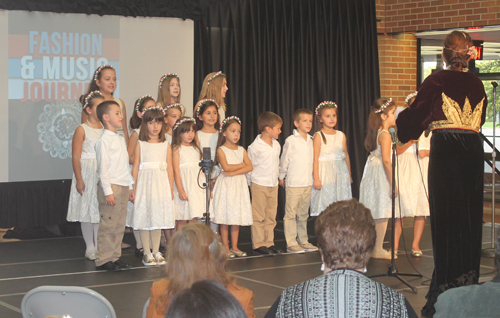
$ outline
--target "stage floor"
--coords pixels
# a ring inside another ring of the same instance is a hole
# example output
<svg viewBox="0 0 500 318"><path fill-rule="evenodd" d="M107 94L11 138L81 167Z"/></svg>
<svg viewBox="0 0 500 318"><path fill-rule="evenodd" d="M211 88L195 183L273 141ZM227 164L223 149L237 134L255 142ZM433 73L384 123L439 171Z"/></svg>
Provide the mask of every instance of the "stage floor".
<svg viewBox="0 0 500 318"><path fill-rule="evenodd" d="M135 257L132 249L124 250L122 259L133 266L132 270L117 272L96 272L94 262L84 259L84 241L79 237L60 238L0 243L0 318L15 318L22 317L20 307L23 296L31 289L44 285L65 285L84 286L99 292L112 303L118 318L141 317L143 306L149 296L151 283L164 275L164 268L143 266L140 259ZM241 285L251 289L255 294L254 304L256 317L263 317L278 295L287 287L320 275L321 260L318 251L302 254L287 254L271 257L251 257L229 260L229 266ZM399 291L405 295L418 314L425 303L425 297L433 268L432 249L428 219L421 244L425 256L419 259L405 256L402 240L398 259L396 264L400 272L416 273L415 268L425 277L421 278L410 277L406 279L419 290L416 294L393 277L381 277L376 280ZM494 258L482 258L481 263L481 281L489 281L494 275ZM387 272L387 260L370 260L367 275ZM239 247L243 250L251 252L249 228L242 228ZM411 248L411 240L413 235L412 222L408 219L405 225L404 235L407 247ZM285 248L282 222L278 222L276 230L276 245L281 248ZM483 229L483 246L489 248L491 227L486 224ZM124 240L129 243L134 244L133 234L127 233ZM310 219L309 228L311 234L313 225ZM386 237L387 241L391 233L389 229ZM311 242L315 243L315 239L311 235Z"/></svg>

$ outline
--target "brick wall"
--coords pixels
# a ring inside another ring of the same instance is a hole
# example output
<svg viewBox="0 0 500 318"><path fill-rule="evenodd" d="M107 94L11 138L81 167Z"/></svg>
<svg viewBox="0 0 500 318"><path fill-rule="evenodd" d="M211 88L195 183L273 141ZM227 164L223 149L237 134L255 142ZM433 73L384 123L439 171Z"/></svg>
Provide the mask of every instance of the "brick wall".
<svg viewBox="0 0 500 318"><path fill-rule="evenodd" d="M419 31L423 31L475 26L500 25L500 0L375 0L377 18L382 21L377 23L380 77L382 97L392 97L398 105L403 105L405 99L408 94L416 90L417 84L416 79L417 65L416 38L413 33Z"/></svg>

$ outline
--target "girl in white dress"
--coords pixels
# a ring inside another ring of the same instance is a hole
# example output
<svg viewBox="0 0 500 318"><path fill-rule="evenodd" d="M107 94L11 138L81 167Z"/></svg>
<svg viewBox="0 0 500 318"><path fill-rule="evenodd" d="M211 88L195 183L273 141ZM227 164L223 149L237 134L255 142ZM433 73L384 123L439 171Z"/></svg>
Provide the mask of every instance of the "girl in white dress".
<svg viewBox="0 0 500 318"><path fill-rule="evenodd" d="M155 101L151 95L145 95L136 100L133 113L129 123L131 132L127 148L128 153L129 157L129 164L133 166L134 160L135 149L139 139L139 134L142 121L142 112L147 108L156 105ZM140 233L137 229L133 231L136 243L135 256L142 258L143 256L143 246L141 240ZM134 203L128 200L127 209L127 224L129 224L133 221L131 219L133 215Z"/></svg>
<svg viewBox="0 0 500 318"><path fill-rule="evenodd" d="M96 142L100 137L103 131L102 125L97 117L96 110L98 105L105 100L99 91L93 91L82 99L83 111L87 114L87 118L86 122L77 127L73 137L72 148L72 152L73 174L67 218L68 222L81 222L81 228L86 247L85 257L90 260L95 260L95 254L97 250L97 235L100 218L97 196L97 164L94 146Z"/></svg>
<svg viewBox="0 0 500 318"><path fill-rule="evenodd" d="M221 124L219 142L217 150L217 161L220 165L223 171L216 181L214 190L213 211L213 222L220 225L220 231L222 242L230 258L248 256L245 252L241 251L238 247L239 226L249 226L253 224L252 210L247 182L245 174L252 171L253 167L245 149L238 145L241 133L241 122L238 117L232 116L224 120ZM231 250L229 247L228 234L230 226L231 230Z"/></svg>
<svg viewBox="0 0 500 318"><path fill-rule="evenodd" d="M139 136L140 140L136 146L132 174L135 180L135 198L132 222L128 225L139 231L144 250L143 265L165 264L165 259L159 250L161 237L161 229L175 228L175 219L173 207L173 177L172 156L170 144L165 141L163 108L156 106L145 109L142 113L142 122Z"/></svg>
<svg viewBox="0 0 500 318"><path fill-rule="evenodd" d="M224 101L228 89L226 75L220 71L207 74L203 82L201 92L200 90L199 100L195 107L194 112L196 113L201 101L207 99L211 99L215 101L219 107L218 108L219 122L225 119L225 116L227 109L226 105Z"/></svg>
<svg viewBox="0 0 500 318"><path fill-rule="evenodd" d="M352 181L349 155L348 155L345 135L340 131L335 129L337 122L338 115L337 106L334 102L326 101L319 104L316 109L316 114L318 125L320 130L314 135L313 142L314 155L313 156L313 175L314 181L311 196L311 216L317 216L333 202L344 200L348 200L352 198L351 185Z"/></svg>
<svg viewBox="0 0 500 318"><path fill-rule="evenodd" d="M211 147L211 159L214 160L215 158L219 135L220 121L219 122L218 110L219 106L214 100L210 99L206 99L199 102L199 106L196 110L196 131L201 150L205 147Z"/></svg>
<svg viewBox="0 0 500 318"><path fill-rule="evenodd" d="M405 217L414 217L414 236L412 244L412 251L411 255L414 257L422 257L422 252L419 246L420 241L425 225L425 217L430 215L429 202L426 194L427 184L427 177L428 159L430 144L423 133L419 140L413 140L402 146L397 145L398 163L398 176L397 183L399 191L399 199L401 206L401 218L396 219L395 228L395 243L394 248L397 253L403 224ZM412 103L417 93L409 94L405 101L408 106ZM405 109L405 107L397 107L395 112L396 120L399 113Z"/></svg>
<svg viewBox="0 0 500 318"><path fill-rule="evenodd" d="M165 118L166 130L165 137L167 141L171 144L172 144L172 140L173 128L178 119L182 117L184 108L184 106L179 103L173 103L175 104L171 104L164 108L165 112Z"/></svg>
<svg viewBox="0 0 500 318"><path fill-rule="evenodd" d="M180 103L181 97L181 92L180 79L178 75L174 73L167 73L162 76L159 81L158 90L157 101L158 105L165 108L166 106L171 104Z"/></svg>
<svg viewBox="0 0 500 318"><path fill-rule="evenodd" d="M95 71L86 94L88 94L93 91L99 90L106 101L113 100L117 102L124 118L127 118L126 109L125 104L122 99L112 96L117 87L117 81L115 68L111 65L100 65ZM128 144L128 140L129 136L127 126L124 124L122 129L118 129L118 132L123 135L126 143ZM84 112L82 112L82 123L85 123L87 119L87 114Z"/></svg>
<svg viewBox="0 0 500 318"><path fill-rule="evenodd" d="M200 168L198 164L201 160L202 154L197 142L195 127L195 118L181 117L173 127L173 139L172 143L173 157L173 165L175 182L174 191L174 202L177 225L177 230L180 230L183 226L189 222L197 222L197 218L201 218L206 209L206 190L199 187L203 184L203 178L200 173Z"/></svg>
<svg viewBox="0 0 500 318"><path fill-rule="evenodd" d="M367 130L367 135L365 139L365 147L370 153L365 166L362 179L360 185L360 202L370 209L375 222L376 232L376 241L374 249L372 253L372 258L387 259L391 259L391 254L387 251L383 249L383 241L385 236L388 220L392 215L392 169L391 152L392 138L388 131L390 127L395 126L395 105L392 99L383 99L381 98L376 100L371 109L368 121Z"/></svg>

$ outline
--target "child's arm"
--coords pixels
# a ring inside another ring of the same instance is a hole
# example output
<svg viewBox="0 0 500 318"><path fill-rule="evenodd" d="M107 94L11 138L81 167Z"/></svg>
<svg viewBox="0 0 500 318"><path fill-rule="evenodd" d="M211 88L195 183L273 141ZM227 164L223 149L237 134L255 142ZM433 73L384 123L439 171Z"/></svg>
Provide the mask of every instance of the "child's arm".
<svg viewBox="0 0 500 318"><path fill-rule="evenodd" d="M392 172L391 151L392 139L389 133L383 132L379 135L378 140L379 145L380 144L381 148L381 152L383 167L391 189L392 189ZM397 195L397 187L396 189L396 197ZM390 193L391 197L393 196Z"/></svg>
<svg viewBox="0 0 500 318"><path fill-rule="evenodd" d="M344 133L343 144L343 150L346 155L345 159L344 159L346 163L349 173L350 177L350 182L353 183L353 181L351 171L350 158L347 149L346 141L346 137Z"/></svg>
<svg viewBox="0 0 500 318"><path fill-rule="evenodd" d="M179 198L182 200L188 200L187 194L185 192L182 186L182 183L180 173L180 149L176 147L173 151L172 157L173 171L175 182L179 194Z"/></svg>
<svg viewBox="0 0 500 318"><path fill-rule="evenodd" d="M97 142L95 147L100 181L105 197L105 203L108 205L116 205L115 200L113 192L111 185L111 179L109 175L109 145L105 141L99 140L102 142Z"/></svg>
<svg viewBox="0 0 500 318"><path fill-rule="evenodd" d="M314 181L313 188L317 190L321 190L322 185L320 180L319 177L319 157L321 146L321 135L317 133L314 137L313 142L313 175Z"/></svg>
<svg viewBox="0 0 500 318"><path fill-rule="evenodd" d="M140 164L141 156L140 144L136 144L135 151L134 150L135 153L133 157L134 159L132 171L132 176L135 181L134 185L133 183L133 188L136 189L136 187L138 180L138 173Z"/></svg>
<svg viewBox="0 0 500 318"><path fill-rule="evenodd" d="M84 127L78 126L74 134L72 144L72 163L76 181L76 188L78 193L82 196L85 189L85 184L82 177L81 170L81 158L82 148L85 136L85 132Z"/></svg>
<svg viewBox="0 0 500 318"><path fill-rule="evenodd" d="M290 160L290 155L293 154L293 150L291 148L290 143L288 137L285 142L280 160L279 175L279 185L285 188L285 179L287 172Z"/></svg>
<svg viewBox="0 0 500 318"><path fill-rule="evenodd" d="M424 149L425 150L420 150L418 151L418 155L420 158L424 158L430 156L430 150Z"/></svg>
<svg viewBox="0 0 500 318"><path fill-rule="evenodd" d="M228 172L229 171L223 171L222 174L229 176L243 175L248 173L252 171L253 170L253 166L251 161L248 156L247 152L243 148L244 153L243 154L243 161L244 167L241 168L237 170ZM226 160L225 156L224 159L225 160Z"/></svg>
<svg viewBox="0 0 500 318"><path fill-rule="evenodd" d="M248 148L247 153L248 159L249 157L251 164L252 162L252 168L255 163L256 165L256 156L255 152L252 147L252 145L251 144ZM252 179L252 177L251 179L252 173L251 171L246 174L247 182L250 187ZM252 170L253 172L253 169Z"/></svg>
<svg viewBox="0 0 500 318"><path fill-rule="evenodd" d="M125 123L122 127L124 135L125 140L125 144L128 145L129 138L127 125L126 122L127 119L126 108L124 101L121 99L120 98L121 103L123 106L122 110L122 114L124 119L123 122Z"/></svg>
<svg viewBox="0 0 500 318"><path fill-rule="evenodd" d="M173 169L172 152L170 144L167 141L167 159L166 157L167 163L167 172L169 180L170 188L171 189L172 201L174 198L174 174Z"/></svg>
<svg viewBox="0 0 500 318"><path fill-rule="evenodd" d="M220 148L218 148L217 151L217 155L219 159L219 162L222 168L225 172L233 172L245 167L246 164L243 162L244 163L234 164L228 164L225 155L224 151Z"/></svg>
<svg viewBox="0 0 500 318"><path fill-rule="evenodd" d="M419 141L417 140L410 140L410 141L402 146L400 146L396 144L396 154L399 155L403 153L411 146L415 143Z"/></svg>
<svg viewBox="0 0 500 318"><path fill-rule="evenodd" d="M134 155L136 146L139 139L139 138L138 134L134 131L133 131L128 141L127 151L129 156L129 162L132 166L134 163Z"/></svg>

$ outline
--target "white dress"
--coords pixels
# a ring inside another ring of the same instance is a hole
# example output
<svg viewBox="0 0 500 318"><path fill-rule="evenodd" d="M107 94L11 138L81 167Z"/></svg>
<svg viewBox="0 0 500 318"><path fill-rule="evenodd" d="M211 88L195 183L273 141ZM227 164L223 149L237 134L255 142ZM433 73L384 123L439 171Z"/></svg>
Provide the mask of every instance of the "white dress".
<svg viewBox="0 0 500 318"><path fill-rule="evenodd" d="M381 133L390 133L385 130L379 130L377 136L377 148L370 153L367 160L360 185L360 197L359 202L361 203L370 210L374 219L388 218L392 218L392 201L390 196L392 191L384 170L381 153L381 147L378 143L378 139ZM399 216L399 208L396 200L396 216Z"/></svg>
<svg viewBox="0 0 500 318"><path fill-rule="evenodd" d="M205 189L200 188L198 184L203 185L205 177L203 173L199 173L200 169L199 164L200 160L200 152L194 147L181 145L179 152L180 175L183 188L189 200L181 200L176 186L174 186L174 205L176 220L190 220L194 218L201 218L206 211L206 194Z"/></svg>
<svg viewBox="0 0 500 318"><path fill-rule="evenodd" d="M217 180L214 188L213 211L211 216L213 223L219 224L248 226L253 224L252 209L247 181L245 175L228 176L220 175ZM224 152L228 164L239 164L243 162L244 148L239 146L237 150L232 150L224 146L219 147Z"/></svg>
<svg viewBox="0 0 500 318"><path fill-rule="evenodd" d="M170 146L167 142L159 143L151 143L144 141L138 141L140 147L141 157L136 187L134 207L134 211L132 219L132 223L127 225L137 230L144 230L167 229L175 227L175 222L172 195L167 170L167 150Z"/></svg>
<svg viewBox="0 0 500 318"><path fill-rule="evenodd" d="M130 227L128 224L132 224L133 221L132 221L134 209L134 203L130 201L128 201L127 204L127 214L126 225ZM136 128L138 129L133 129L131 130L130 135L134 132L136 132L139 137L140 132L140 128ZM132 171L133 167L133 165L130 165L130 171Z"/></svg>
<svg viewBox="0 0 500 318"><path fill-rule="evenodd" d="M95 129L84 123L80 125L85 130L85 137L82 146L82 150L80 162L82 178L85 185L85 190L81 196L77 191L75 174L73 174L68 208L67 221L74 222L99 223L100 219L99 209L97 197L97 186L98 180L96 155L94 145L103 133L103 128Z"/></svg>
<svg viewBox="0 0 500 318"><path fill-rule="evenodd" d="M166 133L165 132L165 137L166 141L170 144L172 144L172 135L170 135Z"/></svg>
<svg viewBox="0 0 500 318"><path fill-rule="evenodd" d="M420 161L418 156L417 149L419 149L416 144L412 144L405 152L397 156L397 163L396 182L399 192L396 202L401 204L401 215L397 214L396 217L429 216L429 204L426 193L427 183L427 177L428 157L423 159L425 161ZM405 107L398 107L395 112L396 118ZM424 134L420 138L425 139ZM426 167L422 167L424 164Z"/></svg>
<svg viewBox="0 0 500 318"><path fill-rule="evenodd" d="M311 205L310 216L317 216L331 204L338 201L345 200L350 200L352 197L350 177L347 165L344 159L346 155L343 150L343 146L344 134L337 130L335 134L331 135L324 134L327 141L326 145L319 131L318 133L321 138L321 147L319 157L319 178L323 186L318 190L312 188L311 197Z"/></svg>

